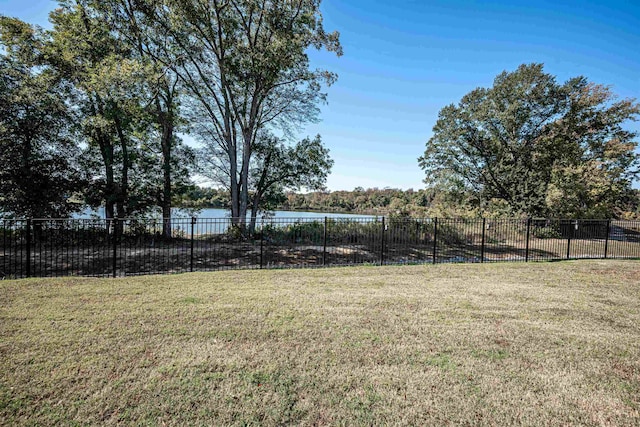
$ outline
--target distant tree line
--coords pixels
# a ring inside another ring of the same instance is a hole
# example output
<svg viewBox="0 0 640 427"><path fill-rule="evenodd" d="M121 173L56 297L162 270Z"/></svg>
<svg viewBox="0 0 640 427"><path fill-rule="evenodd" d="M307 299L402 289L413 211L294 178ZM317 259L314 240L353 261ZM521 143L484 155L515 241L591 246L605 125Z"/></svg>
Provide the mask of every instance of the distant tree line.
<svg viewBox="0 0 640 427"><path fill-rule="evenodd" d="M196 186L192 186L182 193L178 203L180 207L185 208L203 209L207 208L224 209L229 209L231 202L229 192L224 189Z"/></svg>
<svg viewBox="0 0 640 427"><path fill-rule="evenodd" d="M280 197L271 199L270 210L290 210L375 214L385 215L391 213L400 213L418 216L425 213L433 197L431 190L421 190L417 191L386 188L382 189L375 188L365 189L359 187L351 191L319 191L303 193L288 192ZM230 203L228 193L221 189L200 187L193 187L185 192L180 202L182 207L199 208L227 208Z"/></svg>
<svg viewBox="0 0 640 427"><path fill-rule="evenodd" d="M357 187L352 191L312 192L304 194L298 193L287 193L287 198L280 206L285 209L296 210L310 210L320 211L387 215L388 214L404 214L416 216L421 216L425 215L433 199L431 192L426 190L415 191L411 189L404 191L400 189L388 188L373 188L365 189L361 187Z"/></svg>
<svg viewBox="0 0 640 427"><path fill-rule="evenodd" d="M278 205L277 209L354 213L379 215L425 217L469 218L489 217L494 218L520 216L528 216L525 214L516 214L503 201L496 199L481 201L475 193L455 189L429 188L417 190L410 189L406 190L386 188L382 189L374 188L367 189L357 188L352 191L345 191L298 193L288 193L286 201ZM635 189L629 192L626 198L617 203L618 208L612 213L605 212L592 218L609 218L640 219L640 190ZM549 213L549 217L579 218L584 217L579 211L568 212Z"/></svg>

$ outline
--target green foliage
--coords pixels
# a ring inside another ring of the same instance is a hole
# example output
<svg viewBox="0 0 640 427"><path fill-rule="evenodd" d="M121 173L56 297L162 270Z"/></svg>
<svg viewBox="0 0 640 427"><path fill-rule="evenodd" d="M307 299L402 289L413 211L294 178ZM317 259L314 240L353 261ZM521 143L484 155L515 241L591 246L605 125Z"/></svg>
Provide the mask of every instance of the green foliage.
<svg viewBox="0 0 640 427"><path fill-rule="evenodd" d="M381 220L377 219L373 221L363 221L344 219L328 219L328 225L327 223L328 232L333 239L338 240L342 239L354 243L363 240L374 240L380 235L382 227Z"/></svg>
<svg viewBox="0 0 640 427"><path fill-rule="evenodd" d="M331 244L339 243L344 244L364 245L375 249L381 244L382 230L382 219L362 221L357 220L328 218L326 227L327 233L327 241ZM280 225L276 222L264 225L259 231L267 241L280 244L287 243L318 245L324 244L324 221L310 221L284 225ZM412 241L422 242L433 241L434 229L434 220L415 219L408 217L391 217L385 223L385 241L390 242L399 241L403 242ZM438 243L446 245L457 245L466 242L466 232L470 229L469 225L463 221L438 224Z"/></svg>
<svg viewBox="0 0 640 427"><path fill-rule="evenodd" d="M432 196L428 191L422 190L417 191L386 188L384 189L373 188L367 189L357 188L353 191L336 191L330 192L322 191L310 192L302 194L290 192L286 194L287 200L281 204L278 208L292 210L306 210L351 212L386 215L390 214L399 215L426 216L427 208L431 204Z"/></svg>
<svg viewBox="0 0 640 427"><path fill-rule="evenodd" d="M65 86L56 74L39 66L42 50L43 36L41 31L19 20L0 16L0 46L5 52L0 55L0 165L0 212L6 216L31 217L62 217L80 209L79 204L71 202L72 197L82 186L82 176L77 163L79 151L74 143L75 131L71 118L72 113L64 98Z"/></svg>
<svg viewBox="0 0 640 427"><path fill-rule="evenodd" d="M189 184L189 173L195 162L193 150L183 145L181 139L176 135L178 131L185 131L187 123L181 108L184 97L184 89L180 86L179 78L172 66L166 61L169 48L165 31L154 26L154 21L143 13L151 5L141 1L117 0L82 0L82 4L97 16L125 48L121 53L144 69L145 73L140 81L142 90L139 92L147 122L146 138L141 151L147 154L144 173L139 175L136 181L144 191L135 193L147 195L147 202L159 204L163 218L171 218L172 207L177 195L184 191ZM170 222L163 222L163 233L165 237L171 236Z"/></svg>
<svg viewBox="0 0 640 427"><path fill-rule="evenodd" d="M185 208L195 208L199 209L206 208L214 208L225 209L229 207L230 201L228 191L221 189L206 187L202 187L194 185L185 186L179 194L177 194L174 203L178 206Z"/></svg>
<svg viewBox="0 0 640 427"><path fill-rule="evenodd" d="M13 70L20 70L31 95L21 95L32 104L25 109L16 98L12 100L13 110L2 115L10 122L19 124L20 108L32 115L24 118L37 128L38 136L30 130L30 140L22 151L33 150L31 157L24 154L22 164L39 171L40 175L23 171L20 175L43 193L34 197L18 191L15 198L46 201L55 213L33 214L23 210L23 215L65 216L70 212L69 203L63 203L71 194L60 181L71 177L81 169L88 178L75 198L95 207L104 205L107 217L124 217L146 213L159 204L170 215L171 192L187 184L189 167L193 162L193 152L183 146L173 132L178 123L176 87L167 70L160 69L141 51L133 38L125 36L122 27L111 26L100 7L107 3L90 0L66 0L49 16L54 28L46 33L16 19L2 18L3 47L11 56ZM37 146L37 138L48 141ZM60 199L55 203L49 199L55 195Z"/></svg>
<svg viewBox="0 0 640 427"><path fill-rule="evenodd" d="M532 228L532 234L536 237L542 239L550 239L561 238L561 234L559 228L556 226L550 225L545 226L536 226Z"/></svg>
<svg viewBox="0 0 640 427"><path fill-rule="evenodd" d="M91 181L85 192L87 201L92 206L105 205L107 217L125 217L143 212L155 203L151 192L143 183L143 178L150 175L153 163L151 151L143 149L150 136L151 122L144 107L148 93L145 83L150 77L150 70L136 58L131 47L119 40L86 1L66 1L49 16L53 26L46 43L46 61L43 65L51 68L63 78L70 89L69 100L76 104L76 120L79 124L86 143L83 159L84 168L91 171Z"/></svg>
<svg viewBox="0 0 640 427"><path fill-rule="evenodd" d="M269 241L280 243L291 243L291 242L315 245L323 244L324 238L324 221L303 221L290 224L280 225L276 222L270 224L266 224L258 231ZM363 222L355 220L349 220L328 218L326 223L327 235L327 241L335 243L339 241L351 244L373 244L379 242L382 228L382 221L367 221Z"/></svg>
<svg viewBox="0 0 640 427"><path fill-rule="evenodd" d="M265 238L270 242L283 243L291 243L289 242L312 244L322 244L323 240L324 223L317 221L311 222L304 222L283 226L279 226L276 224L267 224L262 227L260 231Z"/></svg>
<svg viewBox="0 0 640 427"><path fill-rule="evenodd" d="M515 72L504 72L497 76L491 89L478 88L463 97L458 105L449 105L441 110L431 138L419 163L426 173L425 182L431 186L447 186L450 182L462 183L466 192L477 195L477 206L482 209L481 201L496 199L507 203L512 215L524 214L532 216L610 216L623 209L634 178L638 173L639 157L634 151L637 145L635 132L626 131L622 126L626 121L635 119L640 112L640 106L630 99L618 101L608 88L590 83L583 77L573 78L559 85L554 76L544 73L542 64L521 65Z"/></svg>
<svg viewBox="0 0 640 427"><path fill-rule="evenodd" d="M107 217L124 217L143 214L161 205L163 214L170 217L172 197L187 184L190 165L194 163L194 153L174 134L181 122L178 109L179 97L176 77L151 51L159 47L143 36L133 21L126 19L116 5L134 5L125 1L60 0L60 7L50 14L53 30L43 31L16 19L2 17L0 23L3 50L2 63L2 120L6 120L0 127L2 135L3 163L16 166L1 170L0 207L5 213L26 216L65 216L82 207L83 202L95 207L104 205ZM80 183L83 173L89 178Z"/></svg>
<svg viewBox="0 0 640 427"><path fill-rule="evenodd" d="M335 74L310 68L307 49L312 47L342 54L337 33L324 32L318 0L257 2L250 0L234 0L220 3L207 0L139 0L131 16L142 19L152 32L163 35L163 50L158 55L178 77L189 101L188 111L192 132L203 144L201 171L215 183L229 189L232 216L242 227L251 204L251 191L259 206L261 197L276 194L270 189L263 189L259 184L264 164L277 168L280 164L270 162L275 150L260 147L263 133L276 130L289 138L297 126L317 120L319 103L325 100L321 85L330 85L336 78ZM276 148L276 156L286 153ZM322 157L317 163L322 170ZM283 189L287 187L286 183L279 182ZM295 186L306 184L304 180Z"/></svg>
<svg viewBox="0 0 640 427"><path fill-rule="evenodd" d="M439 223L437 231L437 239L439 244L452 245L459 245L465 243L467 239L466 240L465 232L467 229L464 223Z"/></svg>
<svg viewBox="0 0 640 427"><path fill-rule="evenodd" d="M319 189L323 188L333 163L329 156L329 150L323 146L320 135L313 139L303 139L293 146L287 146L279 139L265 132L255 147L254 166L251 171L252 201L251 216L252 214L251 230L255 229L255 220L259 211L267 211L275 208L286 200L285 191L303 187L307 189Z"/></svg>

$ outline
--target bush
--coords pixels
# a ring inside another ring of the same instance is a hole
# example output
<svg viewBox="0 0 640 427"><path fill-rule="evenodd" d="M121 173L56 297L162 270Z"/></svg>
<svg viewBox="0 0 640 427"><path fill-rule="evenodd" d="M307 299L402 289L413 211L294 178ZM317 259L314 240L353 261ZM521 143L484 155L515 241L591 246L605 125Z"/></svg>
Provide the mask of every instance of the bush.
<svg viewBox="0 0 640 427"><path fill-rule="evenodd" d="M536 238L545 239L550 238L548 239L555 238L561 238L561 234L558 228L553 226L543 226L534 228L532 233Z"/></svg>
<svg viewBox="0 0 640 427"><path fill-rule="evenodd" d="M455 226L450 224L438 224L437 237L438 243L442 242L449 245L459 245L465 243L466 241L465 235L462 230Z"/></svg>
<svg viewBox="0 0 640 427"><path fill-rule="evenodd" d="M261 230L264 239L270 242L279 243L294 243L319 244L323 241L324 223L317 221L311 222L298 222L291 224L280 225L276 223L264 225Z"/></svg>

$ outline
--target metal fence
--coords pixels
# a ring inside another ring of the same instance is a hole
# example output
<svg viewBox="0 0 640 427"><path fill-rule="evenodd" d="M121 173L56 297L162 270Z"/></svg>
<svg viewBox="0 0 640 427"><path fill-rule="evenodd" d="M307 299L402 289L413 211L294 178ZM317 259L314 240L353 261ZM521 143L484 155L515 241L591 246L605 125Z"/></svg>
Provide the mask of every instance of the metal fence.
<svg viewBox="0 0 640 427"><path fill-rule="evenodd" d="M232 226L232 219L175 218L170 220L171 237L162 236L162 219L135 219L115 220L93 219L0 219L0 278L71 276L120 276L217 270L330 266L340 265L520 261L533 261L590 258L640 258L640 221L595 220L511 219L439 219L380 218L268 219L259 220L253 233Z"/></svg>

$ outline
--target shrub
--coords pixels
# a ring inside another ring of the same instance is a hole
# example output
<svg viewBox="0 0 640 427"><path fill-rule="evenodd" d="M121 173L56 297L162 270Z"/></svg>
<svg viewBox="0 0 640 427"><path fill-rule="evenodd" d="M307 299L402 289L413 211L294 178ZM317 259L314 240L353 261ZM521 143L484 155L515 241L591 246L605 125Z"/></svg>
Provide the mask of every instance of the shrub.
<svg viewBox="0 0 640 427"><path fill-rule="evenodd" d="M558 228L554 226L548 225L546 226L536 227L532 229L532 234L537 238L543 239L552 238L561 238L561 234Z"/></svg>

